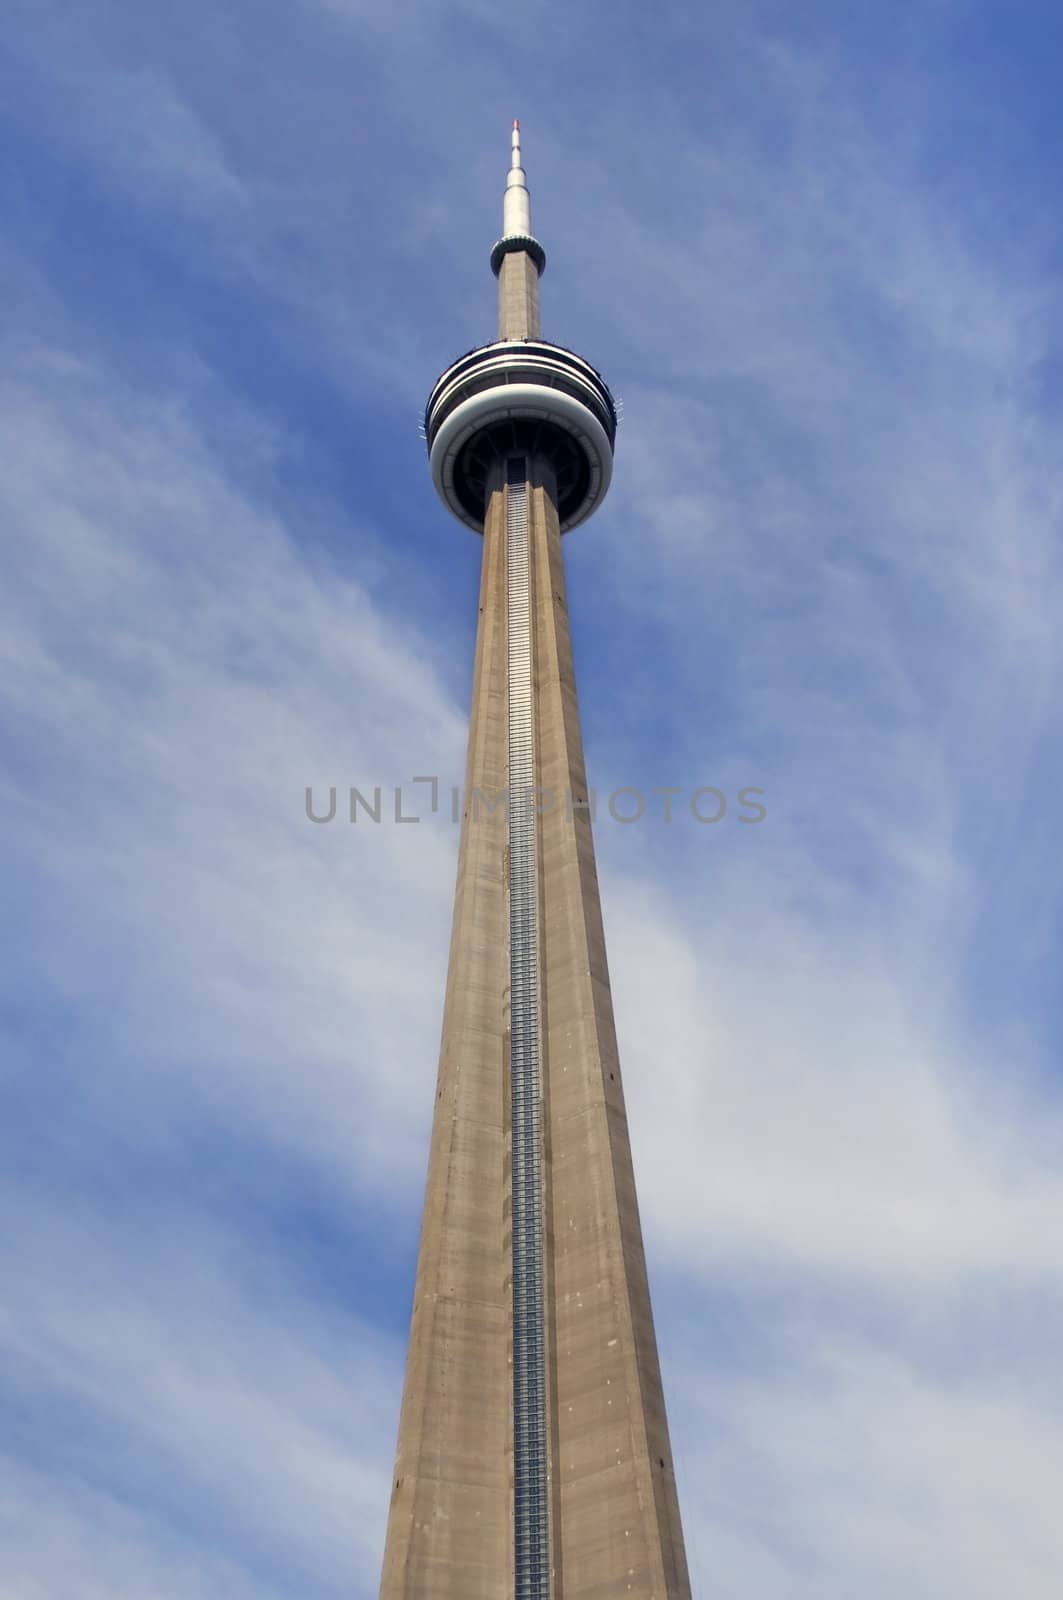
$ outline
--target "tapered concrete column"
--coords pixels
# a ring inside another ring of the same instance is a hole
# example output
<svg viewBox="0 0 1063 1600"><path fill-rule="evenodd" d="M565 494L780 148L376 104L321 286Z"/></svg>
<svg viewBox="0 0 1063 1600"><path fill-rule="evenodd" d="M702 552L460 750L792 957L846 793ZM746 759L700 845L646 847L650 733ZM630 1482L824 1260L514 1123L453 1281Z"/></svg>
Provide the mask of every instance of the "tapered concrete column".
<svg viewBox="0 0 1063 1600"><path fill-rule="evenodd" d="M617 1050L593 846L577 701L553 474L549 461L532 457L528 464L536 787L545 793L537 841L541 994L548 1455L552 1600L598 1600L613 1594L687 1600L689 1588L646 1273ZM503 809L488 809L507 786L506 567L504 493L494 489L487 514L463 828L426 1200L383 1583L382 1600L506 1600L513 1588L512 1280L509 1178L507 831Z"/></svg>
<svg viewBox="0 0 1063 1600"><path fill-rule="evenodd" d="M499 271L499 339L538 339L541 335L539 305L539 274L537 266L526 251L508 253L503 259Z"/></svg>

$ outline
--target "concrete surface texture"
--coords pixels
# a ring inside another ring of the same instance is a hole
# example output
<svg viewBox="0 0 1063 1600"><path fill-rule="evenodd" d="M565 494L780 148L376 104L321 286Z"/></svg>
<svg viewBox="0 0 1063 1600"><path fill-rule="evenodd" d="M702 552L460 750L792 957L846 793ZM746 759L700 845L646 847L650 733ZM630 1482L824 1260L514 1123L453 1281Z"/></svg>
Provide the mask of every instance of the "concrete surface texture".
<svg viewBox="0 0 1063 1600"><path fill-rule="evenodd" d="M403 1402L381 1589L382 1600L511 1600L514 1595L512 1335L509 1136L507 822L504 808L473 807L474 789L492 798L507 789L507 667L506 488L501 465L488 497L462 832L434 1118ZM590 820L586 810L561 802L540 816L537 839L548 1461L551 1600L684 1600L690 1592L656 1347L618 1058ZM528 456L536 784L559 797L587 794L552 469L544 456ZM505 260L499 284L503 327L509 300L528 309L520 262L537 277L528 257L516 252Z"/></svg>

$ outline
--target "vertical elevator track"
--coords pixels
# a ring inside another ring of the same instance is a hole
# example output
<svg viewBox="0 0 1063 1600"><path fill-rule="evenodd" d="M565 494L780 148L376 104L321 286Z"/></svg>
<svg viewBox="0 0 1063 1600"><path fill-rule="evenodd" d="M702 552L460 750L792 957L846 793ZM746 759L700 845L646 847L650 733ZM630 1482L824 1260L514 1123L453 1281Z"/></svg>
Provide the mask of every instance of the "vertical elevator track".
<svg viewBox="0 0 1063 1600"><path fill-rule="evenodd" d="M528 462L517 456L507 463L507 498L509 903L511 1028L512 1245L515 1600L550 1600L544 1327L544 1276L542 1162L542 1085L539 1014L539 933L533 704Z"/></svg>

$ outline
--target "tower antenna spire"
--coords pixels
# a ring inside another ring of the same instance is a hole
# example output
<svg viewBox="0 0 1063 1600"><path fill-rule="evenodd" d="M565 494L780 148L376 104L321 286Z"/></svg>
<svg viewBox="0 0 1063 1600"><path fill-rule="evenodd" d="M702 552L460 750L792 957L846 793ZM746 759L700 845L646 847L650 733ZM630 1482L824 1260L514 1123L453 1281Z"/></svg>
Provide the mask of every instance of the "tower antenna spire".
<svg viewBox="0 0 1063 1600"><path fill-rule="evenodd" d="M503 213L503 237L516 235L531 236L530 209L530 196L527 186L526 174L522 164L519 120L514 119L512 128L510 169L507 176Z"/></svg>
<svg viewBox="0 0 1063 1600"><path fill-rule="evenodd" d="M522 160L520 126L516 118L512 125L510 167L507 175L503 206L503 231L491 254L491 268L499 280L499 339L533 339L539 337L538 280L545 268L546 256L542 244L532 235L530 215L530 196Z"/></svg>

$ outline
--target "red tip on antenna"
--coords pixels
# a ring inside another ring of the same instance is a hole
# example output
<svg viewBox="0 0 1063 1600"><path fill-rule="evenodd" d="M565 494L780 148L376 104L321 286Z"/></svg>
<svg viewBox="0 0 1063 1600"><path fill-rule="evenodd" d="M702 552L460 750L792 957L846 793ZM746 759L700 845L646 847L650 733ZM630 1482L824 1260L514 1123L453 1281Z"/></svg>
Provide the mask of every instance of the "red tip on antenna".
<svg viewBox="0 0 1063 1600"><path fill-rule="evenodd" d="M519 120L514 118L513 125L513 130L519 130Z"/></svg>

